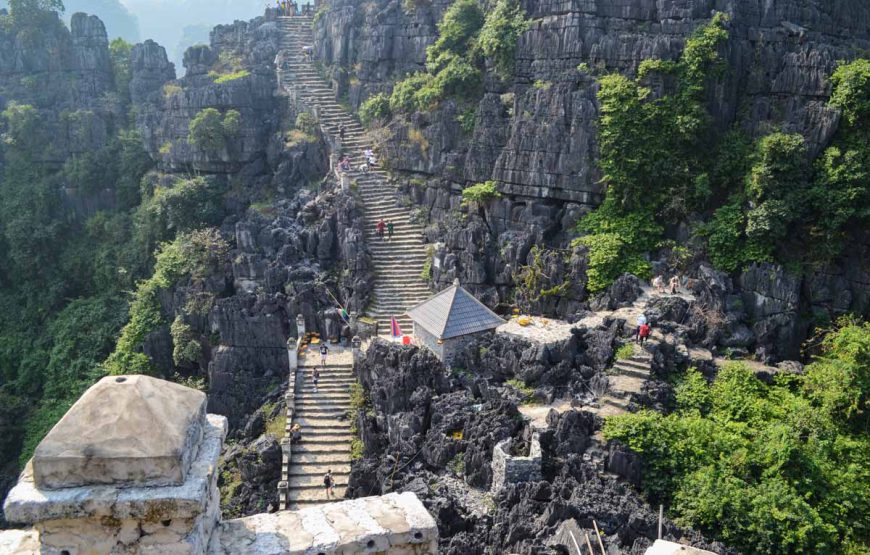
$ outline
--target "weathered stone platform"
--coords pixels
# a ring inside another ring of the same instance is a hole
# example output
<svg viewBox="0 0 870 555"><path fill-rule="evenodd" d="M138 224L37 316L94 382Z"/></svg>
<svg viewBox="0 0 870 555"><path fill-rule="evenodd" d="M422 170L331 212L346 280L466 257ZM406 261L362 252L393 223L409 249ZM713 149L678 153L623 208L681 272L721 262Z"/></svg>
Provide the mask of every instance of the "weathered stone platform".
<svg viewBox="0 0 870 555"><path fill-rule="evenodd" d="M377 553L394 555L437 554L437 524L413 493L393 493L384 496L356 499L291 511L251 516L222 523L216 533L208 555L233 555L238 554L279 555Z"/></svg>

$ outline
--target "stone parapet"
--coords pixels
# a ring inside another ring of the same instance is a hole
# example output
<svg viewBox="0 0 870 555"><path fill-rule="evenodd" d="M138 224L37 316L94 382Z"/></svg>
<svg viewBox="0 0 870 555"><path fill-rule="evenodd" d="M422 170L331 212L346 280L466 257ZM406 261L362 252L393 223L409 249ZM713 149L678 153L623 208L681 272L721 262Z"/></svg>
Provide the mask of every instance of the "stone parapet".
<svg viewBox="0 0 870 555"><path fill-rule="evenodd" d="M433 555L437 553L438 526L414 493L392 493L384 496L364 498L333 503L292 511L257 515L223 522L215 533L208 551L208 555L234 555L242 553L253 555L281 554L286 555L375 553L393 555Z"/></svg>
<svg viewBox="0 0 870 555"><path fill-rule="evenodd" d="M209 537L220 519L216 467L227 428L226 418L215 415L207 415L202 438L183 484L178 486L127 487L98 485L50 490L36 487L29 464L7 498L4 508L7 519L13 522L32 524L39 537L40 552L45 554L142 553L204 554ZM25 549L11 553L29 553Z"/></svg>
<svg viewBox="0 0 870 555"><path fill-rule="evenodd" d="M514 456L510 454L512 439L507 439L497 444L494 449L492 464L493 476L491 490L495 493L499 492L508 484L531 481L538 481L542 479L541 471L542 455L538 432L533 432L530 443L530 451L528 456Z"/></svg>

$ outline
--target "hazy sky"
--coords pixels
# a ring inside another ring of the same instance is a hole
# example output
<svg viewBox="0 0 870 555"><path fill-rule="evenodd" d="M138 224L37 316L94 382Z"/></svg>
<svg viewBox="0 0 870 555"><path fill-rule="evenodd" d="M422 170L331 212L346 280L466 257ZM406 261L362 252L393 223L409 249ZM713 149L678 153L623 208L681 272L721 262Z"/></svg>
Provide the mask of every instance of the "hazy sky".
<svg viewBox="0 0 870 555"><path fill-rule="evenodd" d="M275 1L257 0L65 0L67 22L73 13L81 11L99 16L105 22L110 38L121 37L131 42L138 42L151 38L166 48L171 60L176 63L176 71L179 76L183 75L182 58L184 50L195 43L207 43L210 31L215 25L230 23L237 19L248 20L264 13L264 7L274 5ZM0 0L0 7L5 7L7 2Z"/></svg>

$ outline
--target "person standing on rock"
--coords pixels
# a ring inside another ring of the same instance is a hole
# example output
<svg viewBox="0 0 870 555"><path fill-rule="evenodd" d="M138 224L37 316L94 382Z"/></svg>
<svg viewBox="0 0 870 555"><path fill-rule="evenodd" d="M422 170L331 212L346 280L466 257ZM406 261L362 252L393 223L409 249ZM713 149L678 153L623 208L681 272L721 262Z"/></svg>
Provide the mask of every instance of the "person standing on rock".
<svg viewBox="0 0 870 555"><path fill-rule="evenodd" d="M657 275L652 281L653 286L659 294L665 293L665 286L663 277L661 275Z"/></svg>
<svg viewBox="0 0 870 555"><path fill-rule="evenodd" d="M323 481L326 492L327 499L334 497L334 479L331 473L331 469L330 468L324 476Z"/></svg>
<svg viewBox="0 0 870 555"><path fill-rule="evenodd" d="M387 224L387 228L388 240L392 240L394 232L394 224L391 220Z"/></svg>
<svg viewBox="0 0 870 555"><path fill-rule="evenodd" d="M671 294L677 294L678 289L680 281L678 276L675 274L676 275L672 276L669 282L669 286Z"/></svg>
<svg viewBox="0 0 870 555"><path fill-rule="evenodd" d="M326 344L325 343L321 343L320 349L321 359L321 366L325 368L327 361L327 357L329 350Z"/></svg>
<svg viewBox="0 0 870 555"><path fill-rule="evenodd" d="M384 234L386 227L386 225L383 219L380 219L376 226L377 234L381 240L384 240Z"/></svg>

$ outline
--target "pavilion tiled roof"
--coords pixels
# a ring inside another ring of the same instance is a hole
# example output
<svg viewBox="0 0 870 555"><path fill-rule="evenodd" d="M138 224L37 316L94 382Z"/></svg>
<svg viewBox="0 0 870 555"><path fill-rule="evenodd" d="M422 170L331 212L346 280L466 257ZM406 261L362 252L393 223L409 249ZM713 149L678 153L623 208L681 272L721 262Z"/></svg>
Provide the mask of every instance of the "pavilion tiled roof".
<svg viewBox="0 0 870 555"><path fill-rule="evenodd" d="M438 293L426 301L409 310L407 314L412 320L437 338L443 340L494 329L505 321L479 301L456 282L453 286Z"/></svg>

